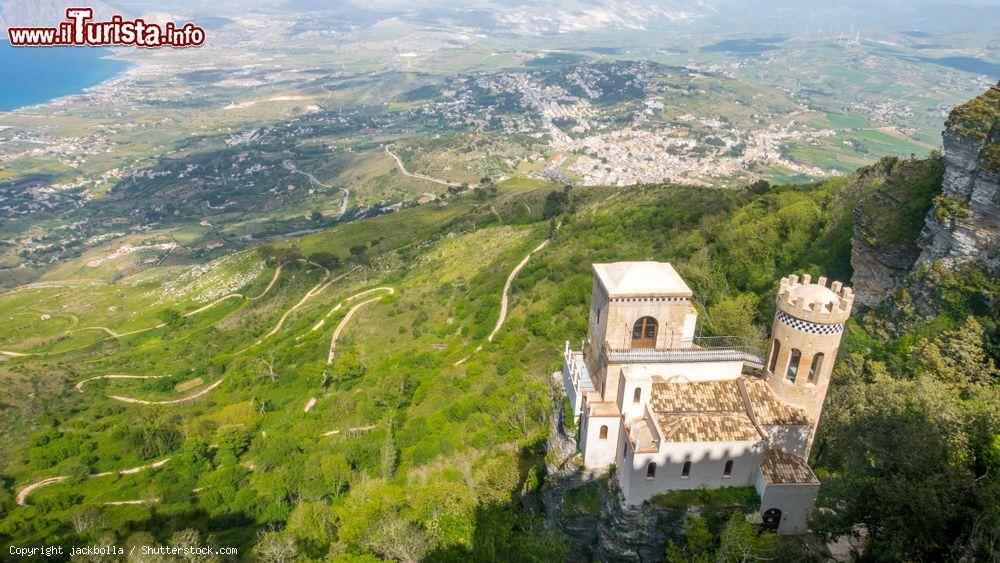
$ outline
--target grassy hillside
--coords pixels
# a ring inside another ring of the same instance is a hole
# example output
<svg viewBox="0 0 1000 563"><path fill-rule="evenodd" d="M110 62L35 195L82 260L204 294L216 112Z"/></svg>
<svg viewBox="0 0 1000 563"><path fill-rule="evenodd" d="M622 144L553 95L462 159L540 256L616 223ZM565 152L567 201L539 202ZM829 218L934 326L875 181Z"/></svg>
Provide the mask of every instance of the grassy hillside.
<svg viewBox="0 0 1000 563"><path fill-rule="evenodd" d="M660 185L625 189L573 188L519 181L375 219L341 226L255 252L251 250L197 269L157 267L113 281L52 281L0 296L0 350L11 352L0 364L0 382L9 390L0 406L1 541L24 544L114 541L126 545L188 533L188 541L240 547L240 554L295 553L314 558L478 559L550 560L565 552L557 533L541 529L537 491L543 480L544 439L549 407L548 375L560 367L562 343L585 336L592 262L651 259L671 261L696 293L703 333L763 338L773 315L773 294L780 276L799 271L848 281L852 208L872 187L862 173L820 184L775 187L757 194ZM862 323L852 322L844 350L846 371L879 360L887 377L910 378L895 359L924 342L892 343ZM819 461L830 476L860 473L839 457L846 450L843 424L824 437ZM517 263L548 238L512 283L508 317L492 343L504 282ZM58 475L66 478L31 492L25 507L16 505L13 493L32 483ZM924 332L928 342L968 321L957 313ZM968 300L993 289L987 280L951 289ZM975 448L960 463L992 463ZM997 326L984 321L986 339L995 337ZM977 432L996 435L995 419ZM838 374L844 385L868 379ZM140 378L101 378L108 375L157 376ZM331 337L341 329L331 360ZM990 308L969 309L986 319Z"/></svg>

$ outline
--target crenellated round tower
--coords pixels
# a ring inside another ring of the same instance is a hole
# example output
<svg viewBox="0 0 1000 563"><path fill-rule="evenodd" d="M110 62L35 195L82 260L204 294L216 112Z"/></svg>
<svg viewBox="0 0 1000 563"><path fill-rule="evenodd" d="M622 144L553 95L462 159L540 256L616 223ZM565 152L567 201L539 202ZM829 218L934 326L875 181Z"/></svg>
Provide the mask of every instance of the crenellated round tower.
<svg viewBox="0 0 1000 563"><path fill-rule="evenodd" d="M854 295L851 289L836 281L828 286L826 277L821 277L813 284L810 275L782 277L776 299L777 309L772 328L772 337L768 347L765 377L774 394L787 404L805 410L812 428L809 440L810 445L821 413L833 366L847 320L853 307Z"/></svg>

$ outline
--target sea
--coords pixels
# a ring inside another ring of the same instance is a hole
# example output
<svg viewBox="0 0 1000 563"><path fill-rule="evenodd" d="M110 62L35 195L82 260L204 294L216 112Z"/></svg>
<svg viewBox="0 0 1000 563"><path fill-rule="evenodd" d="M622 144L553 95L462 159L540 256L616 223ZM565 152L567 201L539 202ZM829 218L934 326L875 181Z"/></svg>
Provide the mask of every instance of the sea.
<svg viewBox="0 0 1000 563"><path fill-rule="evenodd" d="M49 101L60 97L77 93L118 75L128 68L131 63L106 58L111 54L111 49L87 47L13 47L8 43L0 41L0 112Z"/></svg>

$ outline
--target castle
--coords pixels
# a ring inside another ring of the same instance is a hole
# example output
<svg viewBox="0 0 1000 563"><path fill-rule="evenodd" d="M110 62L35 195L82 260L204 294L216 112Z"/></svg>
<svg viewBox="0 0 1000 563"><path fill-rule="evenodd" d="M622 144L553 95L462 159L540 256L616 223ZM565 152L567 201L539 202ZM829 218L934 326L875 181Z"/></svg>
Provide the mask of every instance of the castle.
<svg viewBox="0 0 1000 563"><path fill-rule="evenodd" d="M777 309L766 354L733 337L695 337L698 312L691 303L692 291L669 263L645 262L593 264L594 277L587 339L579 352L566 345L562 378L575 417L579 419L579 445L585 469L598 472L615 464L617 478L627 504L636 505L667 491L705 487L754 486L760 495L763 525L782 534L804 534L820 483L806 463L830 380L833 364L854 298L851 289L821 277L813 284L809 275L782 278L777 296Z"/></svg>

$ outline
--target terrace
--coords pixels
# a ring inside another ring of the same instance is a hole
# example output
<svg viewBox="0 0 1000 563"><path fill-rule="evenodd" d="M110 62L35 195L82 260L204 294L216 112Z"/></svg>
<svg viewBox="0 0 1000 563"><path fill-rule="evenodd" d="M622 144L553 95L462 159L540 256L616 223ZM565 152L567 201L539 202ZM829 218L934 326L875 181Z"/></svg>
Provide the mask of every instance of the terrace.
<svg viewBox="0 0 1000 563"><path fill-rule="evenodd" d="M604 353L607 364L629 364L740 361L754 368L762 369L764 362L760 346L741 338L724 336L725 337L698 337L682 340L675 347L663 348L616 348L605 342Z"/></svg>

